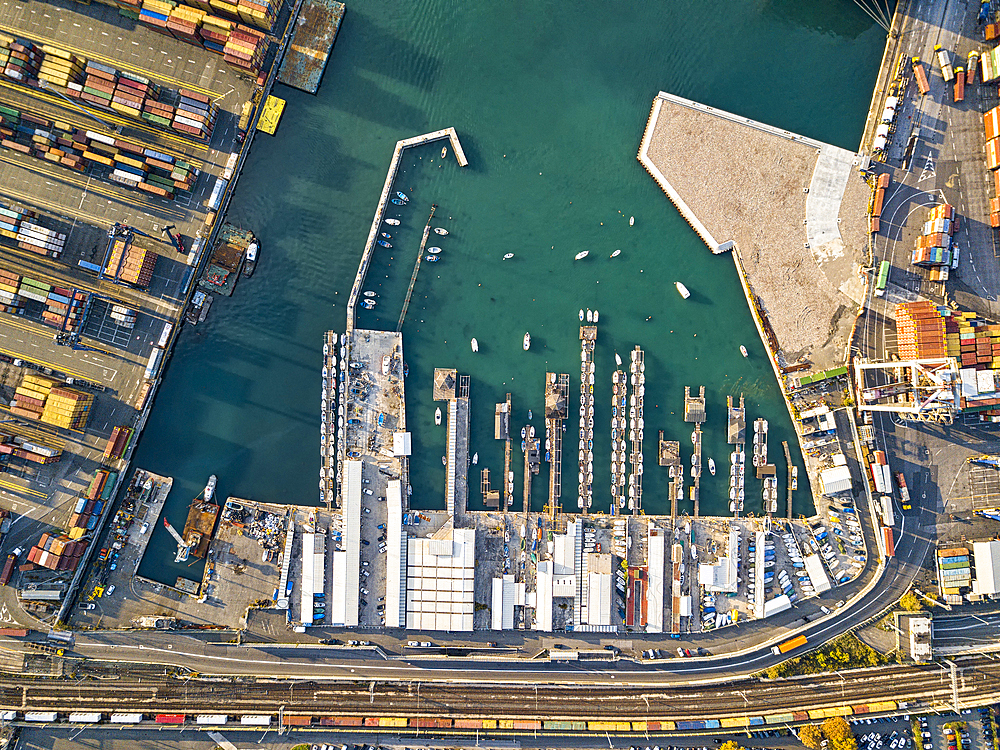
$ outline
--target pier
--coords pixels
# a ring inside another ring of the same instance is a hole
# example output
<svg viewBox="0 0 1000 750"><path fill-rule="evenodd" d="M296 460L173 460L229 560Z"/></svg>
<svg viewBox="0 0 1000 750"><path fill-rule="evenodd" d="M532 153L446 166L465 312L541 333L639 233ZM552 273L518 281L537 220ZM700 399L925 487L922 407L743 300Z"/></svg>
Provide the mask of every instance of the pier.
<svg viewBox="0 0 1000 750"><path fill-rule="evenodd" d="M447 436L445 461L446 475L446 503L449 516L464 515L467 509L468 487L469 388L470 379L468 375L459 376L455 369L435 368L432 401L446 401L446 422Z"/></svg>
<svg viewBox="0 0 1000 750"><path fill-rule="evenodd" d="M547 506L550 520L555 521L561 509L560 504L562 480L562 448L564 423L568 416L569 404L569 374L559 374L547 372L545 384L545 419L547 460L550 464L550 476Z"/></svg>
<svg viewBox="0 0 1000 750"><path fill-rule="evenodd" d="M578 473L579 498L578 503L579 511L586 516L593 503L593 456L594 398L593 394L594 376L594 363L593 358L597 337L597 327L593 325L580 325L581 353L580 430ZM591 318L590 310L587 317Z"/></svg>
<svg viewBox="0 0 1000 750"><path fill-rule="evenodd" d="M531 488L532 476L538 474L540 470L540 439L531 435L529 426L529 431L524 441L525 446L524 455L524 473L523 506L524 516L526 525L531 511Z"/></svg>
<svg viewBox="0 0 1000 750"><path fill-rule="evenodd" d="M311 94L317 93L345 12L345 4L336 0L307 0L301 6L292 39L281 62L278 79L281 83Z"/></svg>
<svg viewBox="0 0 1000 750"><path fill-rule="evenodd" d="M337 469L336 437L339 423L342 437L345 414L343 406L337 409L337 390L338 386L337 367L338 335L335 331L327 331L324 335L324 351L323 380L321 395L321 439L320 443L321 463L320 477L324 486L320 494L320 501L325 503L329 512L337 492L337 480L339 476Z"/></svg>
<svg viewBox="0 0 1000 750"><path fill-rule="evenodd" d="M614 515L624 511L626 504L626 441L628 422L626 415L628 378L623 370L617 368L612 377L611 462L611 514Z"/></svg>
<svg viewBox="0 0 1000 750"><path fill-rule="evenodd" d="M792 461L789 445L787 441L782 441L782 444L786 460L787 474L786 516L788 520L792 520L792 509L793 505L792 501L793 491L796 487L797 483L797 470Z"/></svg>
<svg viewBox="0 0 1000 750"><path fill-rule="evenodd" d="M683 478L684 474L680 456L680 442L664 440L664 434L661 429L658 440L658 465L668 467L670 481L669 488L671 508L670 515L672 520L677 519L677 501L683 498L684 488Z"/></svg>
<svg viewBox="0 0 1000 750"><path fill-rule="evenodd" d="M692 467L692 476L691 499L693 503L693 517L698 518L700 514L700 485L701 463L701 450L700 427L706 418L705 386L700 386L699 396L691 396L690 387L685 385L684 402L684 422L695 423L695 429L692 433L692 441L694 448Z"/></svg>
<svg viewBox="0 0 1000 750"><path fill-rule="evenodd" d="M425 227L414 267L408 287L397 325L396 331L401 332L408 308L419 272L424 252L431 230L431 224L438 204L433 204Z"/></svg>
<svg viewBox="0 0 1000 750"><path fill-rule="evenodd" d="M512 450L510 429L511 403L511 394L507 392L505 402L496 404L495 413L495 439L505 441L504 452L504 459L503 488L502 492L503 500L503 512L509 511L513 503L513 479L511 469Z"/></svg>
<svg viewBox="0 0 1000 750"><path fill-rule="evenodd" d="M356 276L347 304L347 334L352 334L356 324L356 309L375 247L386 208L393 193L393 187L403 153L406 149L442 140L448 140L460 166L465 167L468 163L454 128L448 128L398 141L395 146L393 154Z"/></svg>
<svg viewBox="0 0 1000 750"><path fill-rule="evenodd" d="M490 510L499 509L500 491L491 488L490 475L489 469L484 467L481 472L481 481L480 485L483 498L483 502L486 509Z"/></svg>
<svg viewBox="0 0 1000 750"><path fill-rule="evenodd" d="M629 456L631 468L628 484L628 501L629 511L634 514L641 512L642 490L643 458L642 448L644 427L644 384L645 378L644 351L636 345L630 355L631 359L630 366L632 391L629 398L629 433L631 448Z"/></svg>
<svg viewBox="0 0 1000 750"><path fill-rule="evenodd" d="M731 456L730 481L730 509L737 518L742 511L744 502L745 466L745 402L744 397L741 393L738 407L734 406L732 396L727 396L727 442L735 448Z"/></svg>
<svg viewBox="0 0 1000 750"><path fill-rule="evenodd" d="M138 571L145 554L148 544L159 521L162 510L173 485L173 478L158 475L136 468L136 475L133 479L134 487L142 487L134 511L135 520L129 530L128 545L136 548L134 571ZM149 524L146 534L140 532L144 523ZM150 482L151 486L148 492L144 488L146 482Z"/></svg>

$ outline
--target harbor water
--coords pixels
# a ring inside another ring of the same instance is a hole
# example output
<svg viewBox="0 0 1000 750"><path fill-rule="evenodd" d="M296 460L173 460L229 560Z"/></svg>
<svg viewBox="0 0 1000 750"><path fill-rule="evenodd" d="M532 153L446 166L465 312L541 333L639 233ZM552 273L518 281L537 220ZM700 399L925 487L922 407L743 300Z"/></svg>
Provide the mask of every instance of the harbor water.
<svg viewBox="0 0 1000 750"><path fill-rule="evenodd" d="M378 248L365 288L377 292L375 309L359 311L358 326L395 329L431 203L439 204L434 224L451 232L430 242L442 249L438 263L423 263L403 330L408 426L413 434L413 507L443 508L445 427L433 425L432 369L451 366L471 376L471 445L480 462L470 469L470 509L480 508L479 469L490 468L499 487L504 446L493 438L493 405L512 393L514 431L531 422L542 435L544 372L570 373L572 398L564 452L563 509L576 512L580 308L599 309L595 380L594 511L609 511L611 382L616 351L626 363L634 345L643 347L646 361L644 510L649 513L669 512L666 470L656 465L656 434L679 441L689 467L692 426L682 423L684 385L708 388L703 452L720 466L718 477L702 477L701 514L728 514L725 396L746 394L747 422L761 415L770 421L770 459L779 469L779 514L784 512L785 464L780 441L787 440L805 478L793 431L728 255L712 256L635 159L653 96L661 89L850 149L857 148L886 36L851 0L706 2L701 0L641 4L552 1L480 5L438 0L401 5L380 0L351 1L318 97L278 86L288 105L276 137L257 137L228 219L257 233L263 245L257 272L213 305L207 323L182 331L133 464L176 479L164 514L177 528L210 474L218 474L218 495L306 505L318 503L320 375L323 331L344 331L347 298L396 140L454 125L471 164L463 169L433 145L407 152L395 187L411 197L406 207L389 206L402 224L390 228L392 248ZM177 575L198 579L203 563L173 565L174 541L158 526L139 573L172 584ZM747 480L746 512L761 513L760 482ZM806 483L800 479L794 514L813 512ZM533 486L533 504L540 510L548 488L545 466ZM520 508L523 463L515 441L515 508ZM681 300L672 283L681 280L692 292ZM531 332L531 350L521 350L524 332Z"/></svg>

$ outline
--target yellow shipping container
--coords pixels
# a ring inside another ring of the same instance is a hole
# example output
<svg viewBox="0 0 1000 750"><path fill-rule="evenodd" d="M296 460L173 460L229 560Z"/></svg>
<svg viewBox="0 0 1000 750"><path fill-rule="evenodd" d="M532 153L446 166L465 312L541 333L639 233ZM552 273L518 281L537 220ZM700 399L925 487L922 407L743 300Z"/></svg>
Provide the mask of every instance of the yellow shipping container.
<svg viewBox="0 0 1000 750"><path fill-rule="evenodd" d="M483 729L497 729L497 720L483 719Z"/></svg>
<svg viewBox="0 0 1000 750"><path fill-rule="evenodd" d="M140 118L142 113L140 109L131 107L113 101L109 104L111 108L124 114L128 114Z"/></svg>
<svg viewBox="0 0 1000 750"><path fill-rule="evenodd" d="M407 719L399 717L379 717L379 727L407 727Z"/></svg>
<svg viewBox="0 0 1000 750"><path fill-rule="evenodd" d="M514 730L514 720L508 719L504 719L502 720L498 720L498 729Z"/></svg>
<svg viewBox="0 0 1000 750"><path fill-rule="evenodd" d="M632 731L639 732L647 732L647 722L632 722L631 725Z"/></svg>
<svg viewBox="0 0 1000 750"><path fill-rule="evenodd" d="M113 160L109 158L87 150L82 153L83 158L103 164L107 166L113 166Z"/></svg>
<svg viewBox="0 0 1000 750"><path fill-rule="evenodd" d="M729 717L727 718L721 718L720 723L721 727L726 728L745 727L749 725L749 719L746 717Z"/></svg>
<svg viewBox="0 0 1000 750"><path fill-rule="evenodd" d="M74 527L69 530L68 535L71 539L78 539L82 537L86 532L86 528Z"/></svg>

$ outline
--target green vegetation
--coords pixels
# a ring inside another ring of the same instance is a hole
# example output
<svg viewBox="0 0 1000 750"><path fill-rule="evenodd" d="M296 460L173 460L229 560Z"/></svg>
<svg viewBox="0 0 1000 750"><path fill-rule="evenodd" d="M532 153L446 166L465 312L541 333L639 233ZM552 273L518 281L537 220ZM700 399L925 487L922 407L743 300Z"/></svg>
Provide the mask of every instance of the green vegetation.
<svg viewBox="0 0 1000 750"><path fill-rule="evenodd" d="M730 740L725 742L719 746L719 750L744 750L744 748L741 748L735 740Z"/></svg>
<svg viewBox="0 0 1000 750"><path fill-rule="evenodd" d="M923 750L923 739L921 733L921 728L919 724L919 720L916 718L912 718L910 723L911 725L911 733L914 745L914 750Z"/></svg>
<svg viewBox="0 0 1000 750"><path fill-rule="evenodd" d="M967 723L963 721L946 722L944 725L945 730L951 730L954 734L954 740L957 750L964 750L964 748L961 737L961 731L966 729Z"/></svg>
<svg viewBox="0 0 1000 750"><path fill-rule="evenodd" d="M847 633L815 651L798 658L790 660L769 668L764 672L765 676L772 679L797 675L823 673L841 669L872 667L893 663L893 659L877 652L862 642L852 633Z"/></svg>
<svg viewBox="0 0 1000 750"><path fill-rule="evenodd" d="M899 601L899 606L903 609L910 612L918 612L923 610L923 604L917 595L911 590L904 594Z"/></svg>
<svg viewBox="0 0 1000 750"><path fill-rule="evenodd" d="M292 747L291 750L309 750L310 745L306 743L301 743L303 744L299 744Z"/></svg>
<svg viewBox="0 0 1000 750"><path fill-rule="evenodd" d="M825 741L830 750L857 750L857 742L850 724L842 717L832 717L827 719L820 725L809 724L800 728L798 732L799 741L811 750L819 750Z"/></svg>

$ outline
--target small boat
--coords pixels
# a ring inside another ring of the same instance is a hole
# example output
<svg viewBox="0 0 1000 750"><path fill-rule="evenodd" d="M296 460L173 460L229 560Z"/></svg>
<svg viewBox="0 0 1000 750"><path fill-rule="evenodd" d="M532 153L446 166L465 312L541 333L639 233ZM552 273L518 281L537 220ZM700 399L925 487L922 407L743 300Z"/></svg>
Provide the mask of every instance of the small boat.
<svg viewBox="0 0 1000 750"><path fill-rule="evenodd" d="M632 225L633 227L635 220L634 216L630 216L629 223L631 227Z"/></svg>
<svg viewBox="0 0 1000 750"><path fill-rule="evenodd" d="M433 230L435 234L442 236L445 236L449 234L448 230L447 230L443 228L434 228Z"/></svg>
<svg viewBox="0 0 1000 750"><path fill-rule="evenodd" d="M621 253L621 249L617 249L611 254L610 258L614 258L619 256Z"/></svg>
<svg viewBox="0 0 1000 750"><path fill-rule="evenodd" d="M391 218L387 218L386 220L385 218L385 223L393 226L397 226L401 223L399 219Z"/></svg>
<svg viewBox="0 0 1000 750"><path fill-rule="evenodd" d="M408 365L404 360L403 365L403 373L404 377L407 377L409 372Z"/></svg>
<svg viewBox="0 0 1000 750"><path fill-rule="evenodd" d="M473 457L472 460L472 464L477 466L478 462L478 452L476 452Z"/></svg>
<svg viewBox="0 0 1000 750"><path fill-rule="evenodd" d="M575 260L580 260L586 257L589 253L589 251L585 250L584 251L578 252L574 257Z"/></svg>
<svg viewBox="0 0 1000 750"><path fill-rule="evenodd" d="M524 439L527 437L527 428L523 427L521 431L521 438Z"/></svg>
<svg viewBox="0 0 1000 750"><path fill-rule="evenodd" d="M391 201L393 204L398 205L400 206L405 205L405 201L401 200L397 198L392 198Z"/></svg>
<svg viewBox="0 0 1000 750"><path fill-rule="evenodd" d="M389 373L391 363L391 359L390 355L383 355L381 363L381 370L383 375L388 375Z"/></svg>
<svg viewBox="0 0 1000 750"><path fill-rule="evenodd" d="M389 239L391 239L391 235L389 233L383 232L381 234L380 232L381 236L382 237L388 240Z"/></svg>
<svg viewBox="0 0 1000 750"><path fill-rule="evenodd" d="M427 255L425 258L426 261L431 263L436 262L439 260L439 256L435 255Z"/></svg>
<svg viewBox="0 0 1000 750"><path fill-rule="evenodd" d="M391 243L390 243L383 239L377 239L377 244L383 247L390 248L392 247Z"/></svg>
<svg viewBox="0 0 1000 750"><path fill-rule="evenodd" d="M716 470L716 466L713 458L708 458L708 467L711 475L715 476Z"/></svg>
<svg viewBox="0 0 1000 750"><path fill-rule="evenodd" d="M503 260L508 260L514 257L514 253L508 253L503 256Z"/></svg>
<svg viewBox="0 0 1000 750"><path fill-rule="evenodd" d="M583 322L585 317L585 314L583 309L582 308L579 312L579 319L582 323Z"/></svg>
<svg viewBox="0 0 1000 750"><path fill-rule="evenodd" d="M408 196L403 193L404 192L397 191L396 194L397 198L401 200L405 203L409 200Z"/></svg>
<svg viewBox="0 0 1000 750"><path fill-rule="evenodd" d="M595 323L599 322L599 313L596 309L594 312L593 318L593 322Z"/></svg>
<svg viewBox="0 0 1000 750"><path fill-rule="evenodd" d="M441 154L441 159L446 158L447 154L447 147L442 147Z"/></svg>
<svg viewBox="0 0 1000 750"><path fill-rule="evenodd" d="M586 314L587 323L588 322L593 322L593 312L589 309L587 309Z"/></svg>
<svg viewBox="0 0 1000 750"><path fill-rule="evenodd" d="M688 299L690 297L690 293L686 286L678 281L674 283L677 290L684 299Z"/></svg>
<svg viewBox="0 0 1000 750"><path fill-rule="evenodd" d="M444 456L441 457L443 467L444 466L447 466L447 458Z"/></svg>
<svg viewBox="0 0 1000 750"><path fill-rule="evenodd" d="M740 345L740 351L743 357L746 358L748 357L748 352L745 346L744 345Z"/></svg>
<svg viewBox="0 0 1000 750"><path fill-rule="evenodd" d="M363 308L369 310L374 309L376 305L375 301L370 299L366 299L361 302Z"/></svg>
<svg viewBox="0 0 1000 750"><path fill-rule="evenodd" d="M246 260L242 275L248 278L252 276L257 264L259 245L255 240L248 245L246 253Z"/></svg>
<svg viewBox="0 0 1000 750"><path fill-rule="evenodd" d="M368 290L363 293L365 297L374 297L378 295L373 291L369 290Z"/></svg>
<svg viewBox="0 0 1000 750"><path fill-rule="evenodd" d="M529 408L528 413L528 419L531 420L533 419L532 409L531 411Z"/></svg>
<svg viewBox="0 0 1000 750"><path fill-rule="evenodd" d="M622 360L619 354L616 351L615 356L616 363L619 368L622 364Z"/></svg>
<svg viewBox="0 0 1000 750"><path fill-rule="evenodd" d="M435 425L440 425L442 421L442 413L440 407L438 407L435 412L434 418L435 420Z"/></svg>
<svg viewBox="0 0 1000 750"><path fill-rule="evenodd" d="M523 338L523 348L526 352L530 347L530 333L526 332Z"/></svg>
<svg viewBox="0 0 1000 750"><path fill-rule="evenodd" d="M478 342L476 338L474 336L471 340L471 347L473 352L478 352L479 348Z"/></svg>

